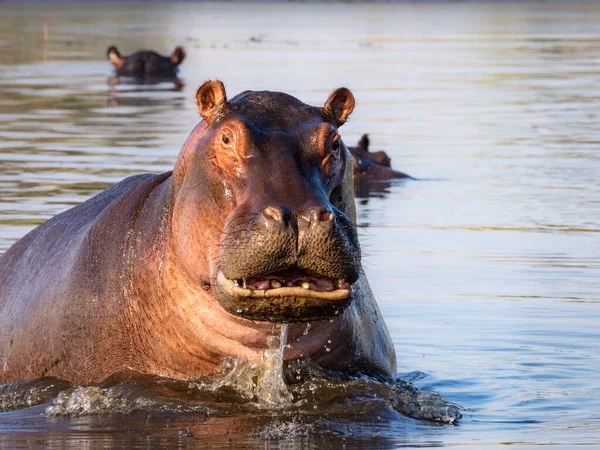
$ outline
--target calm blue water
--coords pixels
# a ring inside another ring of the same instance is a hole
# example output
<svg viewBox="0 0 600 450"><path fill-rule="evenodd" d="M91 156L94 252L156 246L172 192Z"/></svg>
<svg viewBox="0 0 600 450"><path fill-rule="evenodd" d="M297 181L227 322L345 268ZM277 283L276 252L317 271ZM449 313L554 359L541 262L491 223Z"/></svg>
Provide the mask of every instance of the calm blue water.
<svg viewBox="0 0 600 450"><path fill-rule="evenodd" d="M119 4L96 2L84 6L34 3L24 6L11 2L0 5L0 253L39 223L134 173L169 171L187 134L198 120L192 93L205 79L223 79L230 96L245 89L285 91L308 103L321 105L334 87L347 86L354 92L358 105L341 134L347 144L354 144L364 132L370 133L372 148L387 150L394 167L420 179L386 185L384 194L357 200L365 267L396 346L399 373L422 389L432 389L465 408L460 426L450 427L410 419L384 418L376 425L346 417L343 423L320 421L300 429L245 415L206 420L184 414L150 421L135 415L49 419L41 406L0 415L0 441L9 446L189 445L280 448L396 448L413 445L494 448L510 443L522 449L545 445L572 448L600 447L600 152L600 3L364 4ZM179 44L188 50L180 74L186 88L175 93L169 84L146 90L106 84L112 70L103 53L113 43L125 54L146 47L168 54ZM194 437L180 433L190 428Z"/></svg>

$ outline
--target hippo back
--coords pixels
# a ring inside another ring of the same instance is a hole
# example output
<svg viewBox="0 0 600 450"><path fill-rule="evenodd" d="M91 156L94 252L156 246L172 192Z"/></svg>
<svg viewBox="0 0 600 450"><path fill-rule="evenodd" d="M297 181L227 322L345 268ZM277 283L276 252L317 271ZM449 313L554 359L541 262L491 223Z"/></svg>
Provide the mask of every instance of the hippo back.
<svg viewBox="0 0 600 450"><path fill-rule="evenodd" d="M83 203L54 217L32 231L12 246L0 258L0 381L12 379L12 372L19 372L19 378L43 376L49 370L60 365L64 356L65 340L80 339L79 358L84 359L108 345L125 345L124 339L119 339L120 329L118 307L119 296L114 287L119 284L118 276L123 270L114 270L115 266L124 265L122 256L124 241L146 198L156 186L169 177L169 173L161 175L144 174L130 177ZM91 340L85 334L97 329L91 323L103 323L104 331ZM44 357L29 357L39 354L39 345L44 348ZM27 367L23 367L23 361L27 361ZM103 266L112 266L110 270Z"/></svg>

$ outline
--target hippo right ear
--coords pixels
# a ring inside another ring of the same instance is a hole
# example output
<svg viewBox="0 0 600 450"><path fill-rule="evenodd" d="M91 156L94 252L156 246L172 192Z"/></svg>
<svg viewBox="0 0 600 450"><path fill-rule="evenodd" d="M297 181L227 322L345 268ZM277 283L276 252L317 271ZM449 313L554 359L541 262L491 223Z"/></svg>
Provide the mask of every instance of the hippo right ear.
<svg viewBox="0 0 600 450"><path fill-rule="evenodd" d="M183 47L177 46L171 55L170 58L171 63L176 66L180 64L184 60L185 56L185 51Z"/></svg>
<svg viewBox="0 0 600 450"><path fill-rule="evenodd" d="M331 93L325 104L323 109L331 116L334 118L338 127L344 124L354 108L355 104L355 100L353 95L349 89L343 87L335 90Z"/></svg>
<svg viewBox="0 0 600 450"><path fill-rule="evenodd" d="M227 101L224 84L219 80L210 80L203 83L196 91L196 101L200 115L208 124L212 123L215 114Z"/></svg>
<svg viewBox="0 0 600 450"><path fill-rule="evenodd" d="M362 149L368 151L370 143L370 138L369 140L368 134L363 134L363 135L357 144L357 147Z"/></svg>

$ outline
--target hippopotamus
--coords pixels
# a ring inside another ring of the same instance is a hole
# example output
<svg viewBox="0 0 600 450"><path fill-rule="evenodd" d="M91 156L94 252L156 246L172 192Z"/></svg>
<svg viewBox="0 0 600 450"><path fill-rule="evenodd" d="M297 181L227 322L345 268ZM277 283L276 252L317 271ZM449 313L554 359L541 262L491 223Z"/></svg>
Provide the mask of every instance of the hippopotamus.
<svg viewBox="0 0 600 450"><path fill-rule="evenodd" d="M170 173L133 175L77 206L55 216L20 239L0 257L0 383L51 375L78 384L100 381L125 369L179 379L215 376L225 359L256 360L268 348L274 328L289 324L284 358L291 363L309 361L330 372L395 377L396 357L389 333L362 269L353 192L352 158L338 131L355 107L355 99L348 88L334 89L322 107L310 106L282 92L245 91L228 100L222 81L206 81L195 94L201 120L190 133Z"/></svg>
<svg viewBox="0 0 600 450"><path fill-rule="evenodd" d="M106 53L108 59L115 66L117 77L130 77L135 79L139 84L153 84L165 81L173 81L177 80L178 67L185 58L185 52L183 48L178 45L170 56L163 56L153 51L145 50L136 52L127 56L122 56L118 49L114 46L109 46Z"/></svg>
<svg viewBox="0 0 600 450"><path fill-rule="evenodd" d="M379 181L395 179L412 179L411 176L391 168L391 159L384 151L370 152L369 149L370 142L368 134L364 134L355 147L348 147L354 162L354 169L355 185L359 185L373 181Z"/></svg>

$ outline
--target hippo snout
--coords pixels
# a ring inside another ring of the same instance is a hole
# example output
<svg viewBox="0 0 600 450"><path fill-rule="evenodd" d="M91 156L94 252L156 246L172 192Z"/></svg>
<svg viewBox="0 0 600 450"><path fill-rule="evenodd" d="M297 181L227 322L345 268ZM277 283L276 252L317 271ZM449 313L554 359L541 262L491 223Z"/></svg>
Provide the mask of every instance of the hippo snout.
<svg viewBox="0 0 600 450"><path fill-rule="evenodd" d="M327 277L355 281L358 277L358 272L360 265L360 251L355 228L345 215L323 207L311 207L295 212L283 207L269 206L261 210L262 214L245 213L231 218L224 231L220 246L220 269L227 278L234 279L246 278L291 266L296 266Z"/></svg>
<svg viewBox="0 0 600 450"><path fill-rule="evenodd" d="M351 299L351 286L358 278L360 270L360 252L354 227L346 216L333 208L314 206L295 211L277 205L269 205L259 214L246 213L232 217L226 226L220 248L219 275L217 279L216 297L228 311L251 319L292 322L314 320L341 313Z"/></svg>

